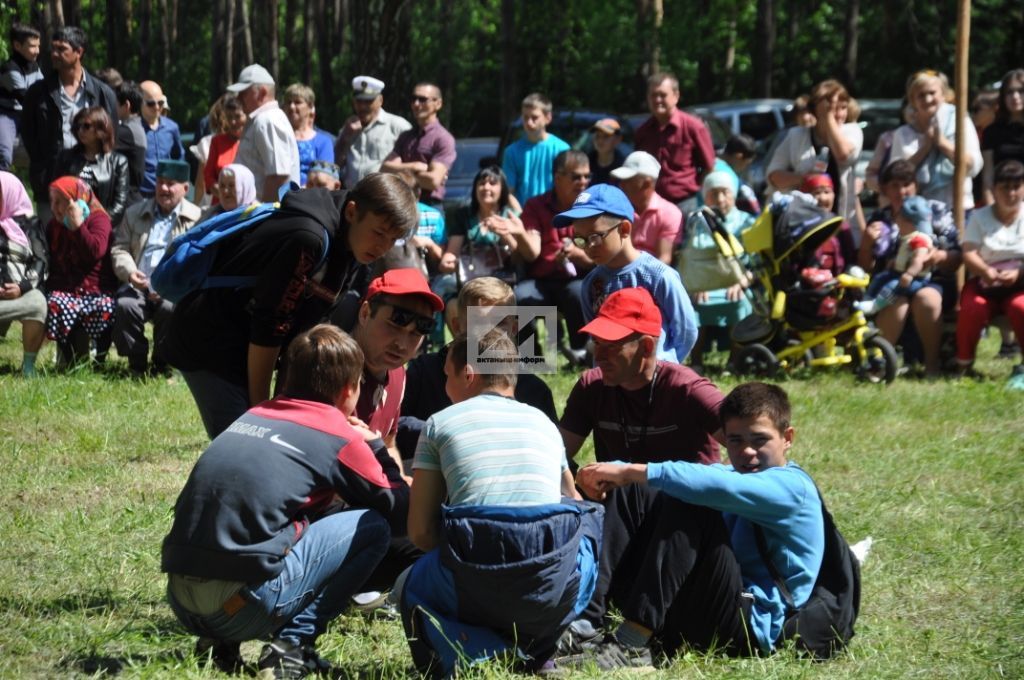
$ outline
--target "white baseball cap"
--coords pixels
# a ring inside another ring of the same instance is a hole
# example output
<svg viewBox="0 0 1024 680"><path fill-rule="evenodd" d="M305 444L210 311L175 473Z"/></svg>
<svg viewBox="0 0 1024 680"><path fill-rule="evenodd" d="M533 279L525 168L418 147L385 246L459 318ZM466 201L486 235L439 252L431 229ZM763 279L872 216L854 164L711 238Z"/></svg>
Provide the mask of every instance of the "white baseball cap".
<svg viewBox="0 0 1024 680"><path fill-rule="evenodd" d="M622 166L611 171L611 175L620 180L630 179L638 174L656 179L659 177L661 168L660 164L655 157L648 153L643 151L634 151L628 155L624 161Z"/></svg>
<svg viewBox="0 0 1024 680"><path fill-rule="evenodd" d="M252 64L242 69L237 83L228 86L227 90L236 94L246 90L255 85L274 85L275 81L271 75L265 68L258 64Z"/></svg>

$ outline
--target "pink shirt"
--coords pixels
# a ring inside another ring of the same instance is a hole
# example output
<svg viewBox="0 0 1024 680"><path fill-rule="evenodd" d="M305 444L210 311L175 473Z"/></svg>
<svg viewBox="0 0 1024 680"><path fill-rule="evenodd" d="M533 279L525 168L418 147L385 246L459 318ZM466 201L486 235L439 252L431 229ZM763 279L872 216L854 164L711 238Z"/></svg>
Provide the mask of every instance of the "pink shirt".
<svg viewBox="0 0 1024 680"><path fill-rule="evenodd" d="M633 245L638 249L659 257L658 248L659 241L667 240L674 244L678 239L681 231L682 221L682 212L676 205L663 198L658 194L654 192L646 210L641 213L634 223L631 238Z"/></svg>

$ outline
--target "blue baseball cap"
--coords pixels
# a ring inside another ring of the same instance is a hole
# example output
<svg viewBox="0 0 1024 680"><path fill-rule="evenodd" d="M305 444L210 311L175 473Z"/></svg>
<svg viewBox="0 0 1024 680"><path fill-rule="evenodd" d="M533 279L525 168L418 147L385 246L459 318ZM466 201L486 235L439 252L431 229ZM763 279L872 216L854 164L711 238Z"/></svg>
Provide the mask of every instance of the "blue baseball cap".
<svg viewBox="0 0 1024 680"><path fill-rule="evenodd" d="M568 227L574 220L592 217L606 213L632 221L634 217L634 211L631 203L622 190L617 187L606 184L597 184L586 189L579 195L570 209L555 216L553 223L556 228Z"/></svg>

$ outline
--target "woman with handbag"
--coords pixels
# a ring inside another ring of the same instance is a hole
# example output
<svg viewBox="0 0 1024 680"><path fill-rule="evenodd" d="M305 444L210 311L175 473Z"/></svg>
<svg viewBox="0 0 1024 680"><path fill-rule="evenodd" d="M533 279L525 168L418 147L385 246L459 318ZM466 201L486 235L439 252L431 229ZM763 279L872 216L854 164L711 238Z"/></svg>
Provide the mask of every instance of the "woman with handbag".
<svg viewBox="0 0 1024 680"><path fill-rule="evenodd" d="M751 313L752 307L744 292L750 281L740 257L739 235L755 221L753 216L736 208L732 177L723 172L712 172L705 177L702 192L705 206L688 217L683 234L683 247L680 254L679 269L685 287L690 294L698 316L700 327L697 341L690 354L692 366L699 372L703 364L703 353L711 336L728 337L728 329ZM727 255L719 244L720 241L735 251Z"/></svg>
<svg viewBox="0 0 1024 680"><path fill-rule="evenodd" d="M513 256L526 232L517 209L513 208L508 182L500 167L493 165L480 170L474 180L474 187L470 204L463 209L449 231L449 245L442 259L441 271L446 271L446 266L455 268L460 285L466 281L485 276L494 276L513 286L517 281Z"/></svg>

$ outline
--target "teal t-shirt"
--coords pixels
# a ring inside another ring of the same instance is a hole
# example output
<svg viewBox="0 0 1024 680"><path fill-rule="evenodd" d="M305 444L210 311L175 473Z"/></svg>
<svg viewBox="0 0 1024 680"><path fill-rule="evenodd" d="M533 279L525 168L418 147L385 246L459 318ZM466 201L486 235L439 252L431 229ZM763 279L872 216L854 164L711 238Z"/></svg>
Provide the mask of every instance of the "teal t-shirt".
<svg viewBox="0 0 1024 680"><path fill-rule="evenodd" d="M559 153L570 148L569 144L558 137L549 133L543 141L533 143L524 137L509 146L504 153L502 168L508 180L510 189L522 205L532 197L550 191L553 185L553 160Z"/></svg>

